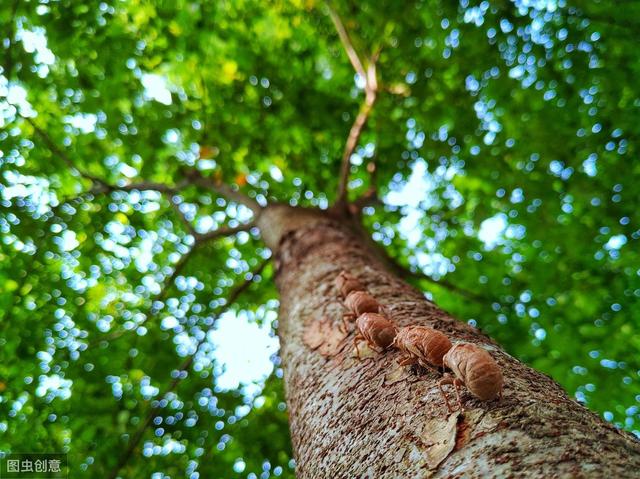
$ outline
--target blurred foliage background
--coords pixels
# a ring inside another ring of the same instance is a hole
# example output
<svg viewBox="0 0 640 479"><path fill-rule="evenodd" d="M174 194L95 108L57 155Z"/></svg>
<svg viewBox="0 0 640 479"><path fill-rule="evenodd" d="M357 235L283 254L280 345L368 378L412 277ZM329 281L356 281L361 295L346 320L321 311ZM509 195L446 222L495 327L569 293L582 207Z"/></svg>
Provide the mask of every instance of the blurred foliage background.
<svg viewBox="0 0 640 479"><path fill-rule="evenodd" d="M275 348L256 347L251 334L273 339L277 326L277 299L268 252L250 223L251 211L189 181L191 171L238 187L260 202L275 201L325 208L336 198L338 168L345 139L363 98L363 78L355 77L324 4L312 0L154 1L4 0L0 5L0 330L0 451L67 451L74 477L106 477L118 470L123 477L294 477L280 367ZM638 53L640 3L578 0L365 2L333 3L362 56L378 51L379 97L351 162L350 197L355 198L375 182L385 204L365 209L365 225L398 261L417 273L412 281L449 312L487 332L515 356L558 380L571 395L616 425L640 435L640 299L639 214L640 63ZM248 325L224 356L218 338L221 321ZM236 227L238 234L206 240L207 232ZM235 361L251 374L233 376L229 365ZM267 352L253 362L242 359L261 348ZM365 172L372 160L377 166L375 178ZM157 182L172 187L135 188Z"/></svg>

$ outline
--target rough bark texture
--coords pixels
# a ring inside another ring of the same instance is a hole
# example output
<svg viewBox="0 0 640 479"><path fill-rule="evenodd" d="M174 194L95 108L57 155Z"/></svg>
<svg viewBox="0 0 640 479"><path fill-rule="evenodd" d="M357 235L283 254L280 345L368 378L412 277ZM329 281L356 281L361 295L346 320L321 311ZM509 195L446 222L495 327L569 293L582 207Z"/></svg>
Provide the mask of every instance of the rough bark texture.
<svg viewBox="0 0 640 479"><path fill-rule="evenodd" d="M640 477L640 444L633 436L619 431L571 399L555 381L515 360L479 331L453 318L391 273L352 220L278 205L264 210L259 221L265 240L276 253L277 282L281 300L279 327L293 443L298 477L305 478L491 477L610 477ZM376 354L362 345L363 361L354 357L353 332L344 335L339 329L343 310L332 281L344 269L356 276L381 303L386 304L398 326L417 324L432 327L448 335L453 342L465 340L487 348L503 369L505 380L504 399L481 403L465 391L462 398L465 411L451 414L447 410L438 390L439 373L414 370L396 365L398 351Z"/></svg>

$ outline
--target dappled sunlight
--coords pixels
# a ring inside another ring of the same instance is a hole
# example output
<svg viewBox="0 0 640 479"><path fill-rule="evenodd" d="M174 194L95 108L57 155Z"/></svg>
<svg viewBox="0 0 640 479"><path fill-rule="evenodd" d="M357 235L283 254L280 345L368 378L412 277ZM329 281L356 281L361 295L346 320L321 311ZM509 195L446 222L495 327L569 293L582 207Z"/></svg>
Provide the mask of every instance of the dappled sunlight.
<svg viewBox="0 0 640 479"><path fill-rule="evenodd" d="M236 389L242 384L247 393L251 395L251 388L247 389L249 384L262 382L272 373L274 366L271 357L275 355L279 347L278 339L273 335L273 322L276 317L275 311L269 311L263 320L261 326L249 321L245 313L237 316L230 314L223 315L218 321L215 329L209 333L209 340L212 344L215 361L219 366L219 371L216 375L216 386L226 390Z"/></svg>
<svg viewBox="0 0 640 479"><path fill-rule="evenodd" d="M0 345L4 354L0 371L0 448L4 451L67 451L78 476L104 477L121 467L123 477L292 477L295 467L289 442L278 329L276 277L279 265L263 242L258 225L262 206L279 203L325 210L344 198L374 239L407 272L405 278L448 312L495 338L509 353L553 377L574 397L613 424L640 436L640 327L637 321L640 291L638 146L636 8L626 13L595 3L577 7L564 0L497 2L463 0L431 6L339 5L363 65L350 56L325 7L309 2L190 3L182 6L132 2L85 4L10 2L0 7L3 19L0 91Z"/></svg>

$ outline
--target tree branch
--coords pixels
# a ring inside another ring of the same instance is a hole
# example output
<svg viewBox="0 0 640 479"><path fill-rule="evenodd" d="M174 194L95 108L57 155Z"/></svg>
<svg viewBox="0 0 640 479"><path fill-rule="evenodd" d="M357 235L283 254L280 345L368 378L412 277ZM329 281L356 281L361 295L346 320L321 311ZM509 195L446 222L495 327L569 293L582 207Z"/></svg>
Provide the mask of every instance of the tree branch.
<svg viewBox="0 0 640 479"><path fill-rule="evenodd" d="M209 232L201 234L194 233L195 241L188 251L181 256L168 278L164 280L160 292L153 296L150 300L152 304L156 301L163 301L174 282L176 277L180 274L198 247L207 242L225 236L230 236L242 231L248 231L256 225L252 222L233 227L225 226ZM104 341L110 341L119 338L129 331L122 329L115 331L103 338L96 339L87 345L91 347ZM150 310L150 315L155 315L159 311L152 306Z"/></svg>
<svg viewBox="0 0 640 479"><path fill-rule="evenodd" d="M189 260L196 250L198 244L195 241L194 243L187 252L183 254L175 265L172 272L164 281L160 291L152 302L157 301L162 301L165 299L168 292L171 288L174 282L177 277L182 271L187 264ZM159 311L152 307L152 313Z"/></svg>
<svg viewBox="0 0 640 479"><path fill-rule="evenodd" d="M196 242L201 243L212 240L218 238L222 236L228 236L233 235L239 232L248 231L255 226L255 222L249 222L251 223L242 224L238 226L234 227L225 226L209 232L196 235Z"/></svg>
<svg viewBox="0 0 640 479"><path fill-rule="evenodd" d="M369 174L369 188L359 197L354 200L349 207L351 214L356 215L360 213L365 206L384 205L378 194L376 176L377 178L377 169L375 161L375 155L373 156L367 165L366 169Z"/></svg>
<svg viewBox="0 0 640 479"><path fill-rule="evenodd" d="M326 7L333 22L346 53L355 71L365 80L367 76L363 64L360 59L340 18L336 11L331 6L328 2L325 2Z"/></svg>
<svg viewBox="0 0 640 479"><path fill-rule="evenodd" d="M208 189L232 201L242 204L252 210L256 217L263 210L258 202L231 186L205 177L197 170L188 170L185 179L174 185L148 181L123 185L113 185L98 177L79 169L65 151L58 146L43 129L38 126L32 118L21 115L23 119L29 123L51 151L62 159L65 164L73 171L80 176L91 181L93 185L91 193L102 193L114 191L156 191L162 193L176 193L191 184L195 184Z"/></svg>
<svg viewBox="0 0 640 479"><path fill-rule="evenodd" d="M227 184L221 182L217 182L210 178L204 177L198 170L189 170L188 175L192 183L212 191L230 200L243 205L252 210L255 215L259 215L262 210L262 206L255 200L247 195Z"/></svg>
<svg viewBox="0 0 640 479"><path fill-rule="evenodd" d="M172 196L168 199L170 204L178 217L189 233L195 237L198 233L196 231L194 227L189 220L181 210L179 204L174 201L174 197Z"/></svg>
<svg viewBox="0 0 640 479"><path fill-rule="evenodd" d="M157 182L145 181L123 185L113 185L98 177L79 169L65 151L57 145L45 131L37 125L31 117L21 116L25 121L30 124L36 133L44 142L51 152L58 156L69 168L81 177L91 181L93 186L89 192L95 194L116 191L156 191L162 193L176 193L186 187L191 183L186 178L175 185L171 185Z"/></svg>
<svg viewBox="0 0 640 479"><path fill-rule="evenodd" d="M442 287L452 292L478 303L486 305L492 300L488 298L460 287L443 279L437 280L421 272L415 272L401 266L405 273L405 278L412 278L418 281L426 281L438 286Z"/></svg>
<svg viewBox="0 0 640 479"><path fill-rule="evenodd" d="M169 277L164 281L162 289L155 300L163 300L177 277L182 271L191 257L202 244L224 236L231 236L243 231L248 231L256 225L252 222L233 227L226 226L201 234L194 231L191 233L195 238L194 242L188 251L182 255L174 267L173 271Z"/></svg>
<svg viewBox="0 0 640 479"><path fill-rule="evenodd" d="M32 118L21 115L23 119L29 123L37 134L43 141L46 144L50 151L57 155L70 169L80 176L91 181L95 185L105 188L109 186L105 181L95 176L81 170L77 167L75 165L71 159L64 150L59 147L49 136L45 131L38 126Z"/></svg>
<svg viewBox="0 0 640 479"><path fill-rule="evenodd" d="M106 188L110 191L156 191L162 193L176 193L190 185L190 181L186 179L183 179L175 185L171 185L163 183L145 181L137 183L132 183L121 186L106 184Z"/></svg>
<svg viewBox="0 0 640 479"><path fill-rule="evenodd" d="M363 208L368 206L379 205L383 205L383 203L378 196L376 187L371 187L358 198L353 201L350 206L350 210L352 214L356 214L360 213Z"/></svg>
<svg viewBox="0 0 640 479"><path fill-rule="evenodd" d="M350 159L357 145L359 138L371 112L375 98L375 94L373 100L369 102L365 100L350 130L344 150L340 167L338 191L336 203L343 204L346 202L348 183L350 168Z"/></svg>
<svg viewBox="0 0 640 479"><path fill-rule="evenodd" d="M139 444L154 418L161 408L157 406L149 409L142 424L134 434L127 448L120 457L115 467L106 477L110 479L115 479L118 475L120 471L127 463L133 454L134 450ZM249 288L254 278L262 272L269 261L265 259L255 270L231 291L224 305L219 306L213 314L213 323L207 330L207 332L212 329L217 319L232 306L240 295ZM207 334L204 334L202 339L198 342L194 353L186 358L179 367L180 372L187 371L191 366L198 351L207 339ZM174 391L182 379L183 375L177 374L162 393L159 397L164 398L170 393Z"/></svg>
<svg viewBox="0 0 640 479"><path fill-rule="evenodd" d="M347 55L356 73L364 79L365 83L365 98L350 130L345 146L342 157L339 175L339 181L336 204L341 205L346 204L347 193L350 165L350 159L358 143L360 137L370 115L377 97L378 85L376 69L376 62L380 51L377 51L370 60L366 69L361 61L337 12L326 2L327 8L332 19Z"/></svg>

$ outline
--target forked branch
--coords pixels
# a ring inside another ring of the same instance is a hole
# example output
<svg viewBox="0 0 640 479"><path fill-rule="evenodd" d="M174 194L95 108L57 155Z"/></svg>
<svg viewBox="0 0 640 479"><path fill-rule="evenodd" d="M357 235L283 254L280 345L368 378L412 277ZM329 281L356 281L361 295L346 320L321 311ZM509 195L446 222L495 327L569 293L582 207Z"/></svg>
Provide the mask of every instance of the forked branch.
<svg viewBox="0 0 640 479"><path fill-rule="evenodd" d="M379 53L378 51L370 58L366 67L355 50L347 31L337 12L327 3L326 5L346 53L355 71L365 82L365 97L348 135L341 161L338 190L336 202L339 205L346 205L346 201L351 157L357 146L360 137L371 113L377 97L378 85L376 69L376 63Z"/></svg>
<svg viewBox="0 0 640 479"><path fill-rule="evenodd" d="M192 170L187 173L187 177L175 185L146 181L122 185L113 185L102 179L79 169L65 151L57 145L45 131L37 125L31 117L22 117L30 124L52 153L56 155L73 171L80 176L91 181L93 186L89 192L95 194L116 191L155 191L166 195L172 207L187 230L194 238L194 242L187 253L181 256L157 298L162 299L177 277L181 272L196 249L202 244L220 237L233 235L242 231L247 231L254 227L254 223L241 224L235 227L222 227L206 233L198 233L175 201L173 195L192 184L197 184L207 188L231 200L236 201L250 208L257 216L262 208L257 202L240 192L225 184L216 183L204 177L197 170Z"/></svg>

